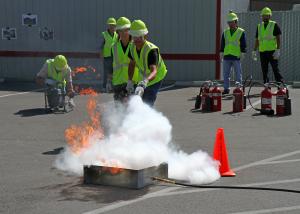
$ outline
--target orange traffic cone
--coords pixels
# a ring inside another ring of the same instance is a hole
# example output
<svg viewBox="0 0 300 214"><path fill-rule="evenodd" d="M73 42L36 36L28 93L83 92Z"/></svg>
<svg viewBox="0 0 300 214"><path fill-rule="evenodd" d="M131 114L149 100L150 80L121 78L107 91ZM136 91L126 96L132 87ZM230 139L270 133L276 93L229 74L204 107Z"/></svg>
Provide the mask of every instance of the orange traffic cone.
<svg viewBox="0 0 300 214"><path fill-rule="evenodd" d="M226 147L224 133L224 129L222 128L218 128L216 135L216 139L214 149L214 153L213 155L214 159L220 162L219 171L221 175L221 176L225 177L225 176L229 177L237 175L230 169Z"/></svg>

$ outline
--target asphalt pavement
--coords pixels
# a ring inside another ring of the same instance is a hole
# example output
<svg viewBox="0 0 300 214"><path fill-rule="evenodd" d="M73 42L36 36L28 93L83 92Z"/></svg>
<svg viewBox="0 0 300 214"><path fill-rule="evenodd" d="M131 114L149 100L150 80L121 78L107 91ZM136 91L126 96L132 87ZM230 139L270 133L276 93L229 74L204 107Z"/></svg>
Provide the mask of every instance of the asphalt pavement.
<svg viewBox="0 0 300 214"><path fill-rule="evenodd" d="M218 214L233 213L237 214L256 213L300 213L300 193L295 193L260 190L247 190L191 188L159 183L140 190L133 190L122 188L98 186L87 186L83 184L82 178L66 174L53 167L54 161L65 145L64 130L72 124L79 124L88 118L85 107L88 96L75 96L77 107L72 111L66 114L45 114L43 94L35 85L25 83L20 85L2 84L0 88L0 119L1 123L0 140L0 213L21 213L25 214L46 213L107 213L111 214L154 213L170 213L175 214L188 213ZM173 127L173 143L179 146L184 152L191 153L200 149L212 155L215 141L216 128L224 128L228 155L231 167L237 173L236 177L223 177L211 185L217 185L280 188L285 189L300 190L300 89L289 88L292 101L292 115L283 117L260 115L247 104L247 110L240 113L232 113L232 96L223 99L222 112L204 113L200 111L190 112L194 105L194 98L200 89L193 87L180 88L172 87L159 93L155 108L166 116L170 121ZM98 104L104 106L113 100L112 94L105 94L97 96ZM251 101L259 107L259 97L252 96ZM263 88L253 88L253 94L258 94Z"/></svg>

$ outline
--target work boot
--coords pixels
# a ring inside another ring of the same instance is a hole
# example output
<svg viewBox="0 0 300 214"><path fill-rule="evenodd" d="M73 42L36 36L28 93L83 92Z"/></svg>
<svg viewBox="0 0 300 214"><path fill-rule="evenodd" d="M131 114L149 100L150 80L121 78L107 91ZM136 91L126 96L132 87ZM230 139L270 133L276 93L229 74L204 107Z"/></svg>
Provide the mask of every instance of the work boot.
<svg viewBox="0 0 300 214"><path fill-rule="evenodd" d="M225 95L230 93L230 89L224 89L224 92L223 90L222 95Z"/></svg>

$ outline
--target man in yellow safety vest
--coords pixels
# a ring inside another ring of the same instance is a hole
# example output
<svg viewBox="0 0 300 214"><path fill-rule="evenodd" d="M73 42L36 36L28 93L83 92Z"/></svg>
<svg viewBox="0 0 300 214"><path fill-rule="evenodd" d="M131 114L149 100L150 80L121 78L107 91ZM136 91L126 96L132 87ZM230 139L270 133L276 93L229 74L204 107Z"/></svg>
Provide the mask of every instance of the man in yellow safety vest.
<svg viewBox="0 0 300 214"><path fill-rule="evenodd" d="M140 20L136 20L132 22L130 29L130 34L133 38L133 44L130 50L129 56L130 60L128 70L128 74L127 91L133 91L133 84L132 80L135 66L139 69L139 75L141 79L136 90L135 94L141 94L139 90L143 90L143 93L142 97L143 101L151 106L153 106L156 100L158 91L162 84L162 82L165 77L167 73L167 69L162 58L160 54L159 48L150 42L146 38L147 33L148 35L148 30L144 22Z"/></svg>
<svg viewBox="0 0 300 214"><path fill-rule="evenodd" d="M109 79L108 78L108 74L112 73L113 67L112 69L112 64L111 49L114 43L118 40L118 36L116 32L116 22L115 18L111 17L109 18L108 18L106 23L108 27L106 31L102 32L103 40L101 47L102 52L100 55L102 60L103 58L103 64L102 83L102 88L107 91L106 89L110 88L111 83Z"/></svg>
<svg viewBox="0 0 300 214"><path fill-rule="evenodd" d="M244 30L238 26L238 17L235 13L231 12L227 16L227 22L229 27L224 31L222 35L220 55L221 55L223 62L223 71L224 85L224 89L223 94L229 94L230 90L229 88L230 84L230 78L231 68L233 67L235 71L236 77L236 82L242 83L242 73L241 64L240 60L243 58L246 51L246 39Z"/></svg>
<svg viewBox="0 0 300 214"><path fill-rule="evenodd" d="M52 87L57 87L66 90L67 94L70 98L74 98L74 93L72 81L71 69L68 64L66 57L62 55L58 55L53 59L47 59L40 71L38 72L36 76L36 80L37 84L41 85L48 84L54 86ZM73 99L69 99L69 103L73 108L75 105Z"/></svg>
<svg viewBox="0 0 300 214"><path fill-rule="evenodd" d="M128 67L130 60L129 56L131 45L132 47L131 36L129 35L129 31L131 24L129 19L125 17L121 17L117 20L116 29L119 36L119 41L115 42L112 48L113 65L112 82L114 93L114 99L118 101L124 101L128 95L128 91L127 93L126 87L128 80ZM138 81L138 71L139 70L135 69L133 79L135 85Z"/></svg>
<svg viewBox="0 0 300 214"><path fill-rule="evenodd" d="M255 46L252 55L253 60L257 61L257 49L259 52L260 56L261 68L262 70L264 83L269 82L268 73L268 64L270 63L272 67L276 82L283 82L283 78L280 73L278 66L278 60L280 56L280 50L281 42L280 38L281 34L281 30L276 22L271 20L272 12L270 8L266 7L261 10L262 23L258 24L256 34Z"/></svg>

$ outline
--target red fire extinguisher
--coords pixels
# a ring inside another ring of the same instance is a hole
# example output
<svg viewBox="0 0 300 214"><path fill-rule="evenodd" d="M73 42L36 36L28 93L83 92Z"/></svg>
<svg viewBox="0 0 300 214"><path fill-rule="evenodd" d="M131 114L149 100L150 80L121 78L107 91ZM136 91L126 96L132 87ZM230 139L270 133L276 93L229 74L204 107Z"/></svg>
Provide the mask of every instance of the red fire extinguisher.
<svg viewBox="0 0 300 214"><path fill-rule="evenodd" d="M200 87L200 91L198 95L197 95L195 100L194 111L196 109L200 109L201 105L202 93L202 89L203 91L202 87Z"/></svg>
<svg viewBox="0 0 300 214"><path fill-rule="evenodd" d="M201 102L202 106L202 111L210 112L211 110L211 97L210 88L211 84L210 82L206 82L203 87L202 92Z"/></svg>
<svg viewBox="0 0 300 214"><path fill-rule="evenodd" d="M289 98L288 95L288 89L282 85L281 85L278 90L276 94L276 115L279 116L290 115L286 112L291 112L290 107L292 105L286 105L288 104L287 102Z"/></svg>
<svg viewBox="0 0 300 214"><path fill-rule="evenodd" d="M212 111L221 111L222 106L221 101L222 103L222 94L220 89L216 83L215 83L213 88L212 88L210 92L212 97Z"/></svg>
<svg viewBox="0 0 300 214"><path fill-rule="evenodd" d="M286 90L286 94L285 105L285 115L290 115L292 114L291 103L291 98L289 96L289 91L287 87L285 85Z"/></svg>
<svg viewBox="0 0 300 214"><path fill-rule="evenodd" d="M265 88L264 89L261 93L261 111L266 111L264 110L268 111L272 110L272 94L271 89L268 84L265 84Z"/></svg>
<svg viewBox="0 0 300 214"><path fill-rule="evenodd" d="M244 103L244 101L243 103L244 95L241 84L237 82L236 87L233 91L233 112L241 112L243 111L243 107Z"/></svg>

